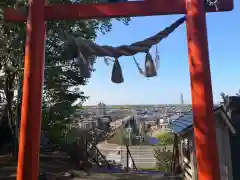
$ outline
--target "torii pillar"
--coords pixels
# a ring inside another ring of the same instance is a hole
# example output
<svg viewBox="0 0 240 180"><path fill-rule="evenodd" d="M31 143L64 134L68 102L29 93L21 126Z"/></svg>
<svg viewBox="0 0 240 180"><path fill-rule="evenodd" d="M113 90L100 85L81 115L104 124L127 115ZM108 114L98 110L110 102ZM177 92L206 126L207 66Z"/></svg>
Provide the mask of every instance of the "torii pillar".
<svg viewBox="0 0 240 180"><path fill-rule="evenodd" d="M29 12L27 17L12 8L5 8L5 19L10 21L21 22L27 21L27 38L25 55L24 80L22 110L20 133L20 140L18 164L17 175L17 180L37 180L39 168L39 156L41 117L42 90L44 66L45 24L45 20L74 20L98 18L128 17L135 16L167 15L174 14L186 14L187 20L186 22L187 26L188 48L191 81L192 101L194 120L194 132L196 148L198 175L198 180L220 180L220 175L217 146L216 141L216 126L213 114L213 103L209 59L205 12L216 12L215 8L205 8L204 0L166 0L148 0L136 2L115 3L95 4L78 4L70 5L65 4L45 5L45 0L29 0ZM231 11L233 8L233 0L219 0L219 11Z"/></svg>

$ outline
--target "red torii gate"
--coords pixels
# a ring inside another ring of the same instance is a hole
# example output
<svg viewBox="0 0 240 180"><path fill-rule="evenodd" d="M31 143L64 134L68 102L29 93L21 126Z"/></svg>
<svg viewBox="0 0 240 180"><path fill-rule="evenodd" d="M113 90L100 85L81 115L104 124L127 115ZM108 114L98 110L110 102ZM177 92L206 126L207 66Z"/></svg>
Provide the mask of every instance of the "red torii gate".
<svg viewBox="0 0 240 180"><path fill-rule="evenodd" d="M39 153L40 139L41 117L42 93L42 89L44 70L45 30L45 21L50 20L73 20L97 18L144 16L158 15L185 14L187 18L186 22L187 26L188 48L191 81L192 101L194 117L194 128L196 148L198 175L199 180L220 180L218 157L216 141L216 127L213 114L213 108L212 91L210 71L207 34L206 25L206 12L215 12L216 8L210 7L206 8L204 4L205 0L148 0L136 2L115 3L95 4L79 4L69 5L63 4L47 5L46 0L29 0L29 6L28 17L13 8L5 8L5 20L19 22L23 22L27 20L27 36L25 54L24 77L20 139L18 164L17 175L17 180L37 180L39 165ZM219 0L218 11L231 11L233 8L233 0Z"/></svg>

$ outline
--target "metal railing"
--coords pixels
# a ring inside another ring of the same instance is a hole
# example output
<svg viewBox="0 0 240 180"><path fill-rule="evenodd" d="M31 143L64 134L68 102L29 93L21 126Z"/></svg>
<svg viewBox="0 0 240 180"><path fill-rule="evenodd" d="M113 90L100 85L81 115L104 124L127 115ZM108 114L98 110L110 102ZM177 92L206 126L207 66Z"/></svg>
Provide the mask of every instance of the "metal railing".
<svg viewBox="0 0 240 180"><path fill-rule="evenodd" d="M132 169L136 171L137 169L135 162L133 158L129 149L129 147L130 146L126 145L126 154L127 152L126 156L127 160L126 165L126 171L129 172L129 158L130 156L130 160L132 161Z"/></svg>
<svg viewBox="0 0 240 180"><path fill-rule="evenodd" d="M95 162L98 167L104 167L111 168L111 164L107 161L105 157L93 143L89 150L87 150L87 154L90 159L94 162Z"/></svg>
<svg viewBox="0 0 240 180"><path fill-rule="evenodd" d="M111 166L111 164L107 161L105 156L100 152L96 145L98 143L94 137L90 134L87 135L91 138L89 139L93 138L92 141L88 141L86 137L86 152L90 160L91 160L99 167L105 167L110 168Z"/></svg>

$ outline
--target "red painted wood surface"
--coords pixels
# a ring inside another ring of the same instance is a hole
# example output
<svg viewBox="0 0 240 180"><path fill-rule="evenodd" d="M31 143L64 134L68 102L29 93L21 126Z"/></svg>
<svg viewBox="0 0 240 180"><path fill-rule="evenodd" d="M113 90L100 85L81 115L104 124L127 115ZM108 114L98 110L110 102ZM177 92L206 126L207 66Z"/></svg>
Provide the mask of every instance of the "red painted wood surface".
<svg viewBox="0 0 240 180"><path fill-rule="evenodd" d="M206 15L203 1L199 0L186 0L187 13L186 20L187 31L188 47L188 52L190 72L191 82L192 104L193 113L194 117L194 136L196 148L196 153L198 173L198 180L221 180L220 175L217 144L216 137L216 122L214 118L213 109L212 87L211 82L210 68L208 47L208 43L206 23Z"/></svg>
<svg viewBox="0 0 240 180"><path fill-rule="evenodd" d="M19 150L18 157L17 180L38 180L39 164L40 133L41 128L42 112L42 90L43 80L44 66L45 36L44 8L45 0L29 0L29 17L26 25L27 33L25 48L24 71L23 93L21 118L20 131Z"/></svg>
<svg viewBox="0 0 240 180"><path fill-rule="evenodd" d="M83 4L72 4L74 5L59 4L45 5L45 20L73 20L102 18L119 17L147 16L158 15L183 14L187 13L186 12L185 4L184 0L150 0L146 1L133 2L119 3ZM26 16L17 11L13 8L4 8L5 19L11 21L15 21L19 22L26 21ZM219 11L231 11L233 8L233 0L219 0ZM216 9L213 7L207 9L207 12L216 12Z"/></svg>

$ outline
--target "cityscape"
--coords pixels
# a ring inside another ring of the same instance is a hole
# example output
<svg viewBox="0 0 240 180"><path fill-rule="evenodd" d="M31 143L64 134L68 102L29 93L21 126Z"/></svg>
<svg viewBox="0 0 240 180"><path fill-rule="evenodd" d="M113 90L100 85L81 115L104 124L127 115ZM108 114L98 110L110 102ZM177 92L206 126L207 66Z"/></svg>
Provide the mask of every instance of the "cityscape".
<svg viewBox="0 0 240 180"><path fill-rule="evenodd" d="M193 120L192 107L188 104L184 104L184 98L183 93L180 93L179 100L179 104L171 105L119 105L109 106L101 102L95 106L85 106L81 109L77 110L75 117L76 121L75 127L86 129L89 131L96 131L100 132L98 136L102 133L104 137L96 146L106 160L108 162L122 168L127 168L134 169L134 167L140 169L150 169L154 170L159 168L159 160L156 154L156 150L160 149L161 152L170 152L174 158L173 153L180 147L177 159L173 159L173 164L167 168L169 172L171 169L177 171L177 167L175 163L178 162L180 167L185 167L181 171L186 179L192 179L196 178L196 164L192 164L192 162L195 157L192 150L194 148L193 131L192 132ZM224 123L227 126L223 126L217 131L218 135L218 141L221 141L221 136L225 136L231 138L231 134L235 134L236 130L232 123L235 119L228 120L233 115L229 114L229 117L222 115L227 113L226 108L229 105L222 103L214 105L214 113L216 117L216 122L220 124ZM226 158L222 160L228 162L226 167L234 171L234 164L230 164L231 155L237 156L230 152L232 146L227 139L220 145L229 153L226 155L220 154ZM240 101L240 97L229 97L231 102L236 105ZM127 150L131 151L131 156L132 160L128 160ZM183 162L179 162L178 157L183 158ZM224 177L227 178L229 174L225 174ZM226 128L230 130L228 134ZM176 139L177 144L173 144ZM174 134L178 135L173 138ZM169 138L170 136L170 140L165 140Z"/></svg>
<svg viewBox="0 0 240 180"><path fill-rule="evenodd" d="M77 110L75 117L76 118L76 123L73 127L77 127L90 130L94 129L95 130L98 128L107 131L108 123L110 127L112 135L108 136L105 141L98 144L98 147L104 156L105 155L107 160L127 166L126 165L125 149L122 146L121 142L115 142L110 138L114 139L115 133L118 133L118 129L125 129L128 133L129 138L128 143L131 145L132 137L131 133L135 127L130 126L130 121L134 121L133 126L137 126L138 130L137 138L142 142L137 145L139 146L131 146L129 147L133 158L138 168L156 168L156 159L154 156L154 144L151 144L151 137L157 137L159 134L172 131L168 127L170 123L186 113L191 112L191 105L184 105L184 98L182 93L180 93L179 105L140 105L122 106L116 105L112 106L108 106L102 102L101 102L95 106L84 106L82 110ZM143 127L148 127L147 133L142 132ZM104 129L103 126L103 122L106 124ZM168 148L172 150L171 144ZM123 134L119 135L123 137ZM77 120L78 118L82 120Z"/></svg>

